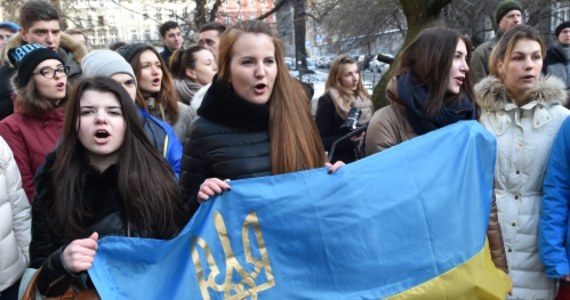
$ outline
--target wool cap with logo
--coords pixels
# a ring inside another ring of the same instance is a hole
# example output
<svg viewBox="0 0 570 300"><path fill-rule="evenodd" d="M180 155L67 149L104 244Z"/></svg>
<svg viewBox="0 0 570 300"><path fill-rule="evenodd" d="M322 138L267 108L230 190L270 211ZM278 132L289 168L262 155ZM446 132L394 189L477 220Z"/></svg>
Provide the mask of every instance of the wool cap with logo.
<svg viewBox="0 0 570 300"><path fill-rule="evenodd" d="M58 60L63 64L65 64L61 56L56 52L39 44L24 44L19 47L8 49L8 55L10 62L17 68L17 73L15 82L17 88L21 88L26 85L31 77L33 72L37 65L48 59L54 59Z"/></svg>

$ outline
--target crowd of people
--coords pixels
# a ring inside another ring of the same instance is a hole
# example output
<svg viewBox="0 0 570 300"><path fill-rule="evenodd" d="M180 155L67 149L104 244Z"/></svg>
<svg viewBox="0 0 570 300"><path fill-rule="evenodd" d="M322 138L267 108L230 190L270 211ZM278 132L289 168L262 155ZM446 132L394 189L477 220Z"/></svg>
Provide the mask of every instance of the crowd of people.
<svg viewBox="0 0 570 300"><path fill-rule="evenodd" d="M228 26L213 22L200 27L195 44L185 47L179 24L170 20L159 27L163 52L146 43L123 43L88 52L83 32L76 30L61 32L59 11L48 1L29 0L21 6L18 23L6 21L0 24L0 234L0 300L16 300L25 268L38 268L34 286L42 296L59 296L71 285L96 290L86 271L91 267L100 237L111 235L168 239L175 237L202 204L215 195L231 189L231 180L287 173L323 167L329 173L368 155L372 155L462 120L479 121L497 140L493 198L487 233L493 264L510 276L513 286L506 299L570 299L570 158L570 111L566 108L570 83L570 21L562 22L555 30L556 42L549 50L535 28L523 24L523 7L515 0L502 0L496 8L495 19L498 31L494 38L473 49L470 39L456 30L441 26L423 29L400 53L385 93L391 104L376 111L364 85L357 61L347 54L338 55L331 65L324 94L319 97L315 118L311 116L311 102L303 85L286 71L284 46L271 27L262 21L242 21ZM363 129L348 138L343 138L358 128Z"/></svg>

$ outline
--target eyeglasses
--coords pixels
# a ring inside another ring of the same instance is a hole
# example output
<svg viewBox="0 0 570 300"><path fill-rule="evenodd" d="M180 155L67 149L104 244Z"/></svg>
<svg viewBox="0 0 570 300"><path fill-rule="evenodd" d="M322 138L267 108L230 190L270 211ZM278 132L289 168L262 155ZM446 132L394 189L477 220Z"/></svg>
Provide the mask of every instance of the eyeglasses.
<svg viewBox="0 0 570 300"><path fill-rule="evenodd" d="M36 72L31 73L34 75L41 74L44 78L51 79L55 77L56 73L60 74L61 76L69 74L70 70L70 66L61 66L55 69L51 67L45 67Z"/></svg>

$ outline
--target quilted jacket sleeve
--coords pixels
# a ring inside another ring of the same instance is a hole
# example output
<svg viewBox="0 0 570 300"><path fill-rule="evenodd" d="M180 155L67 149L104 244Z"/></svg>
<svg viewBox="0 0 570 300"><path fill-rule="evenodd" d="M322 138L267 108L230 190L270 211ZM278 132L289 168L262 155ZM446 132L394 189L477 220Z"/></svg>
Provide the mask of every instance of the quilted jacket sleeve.
<svg viewBox="0 0 570 300"><path fill-rule="evenodd" d="M0 137L0 145L2 156L0 163L5 170L6 180L6 186L7 190L5 192L11 205L13 225L12 224L17 244L21 257L24 257L26 262L29 262L29 246L31 238L31 208L25 192L22 186L22 182L19 171L11 151L6 142Z"/></svg>

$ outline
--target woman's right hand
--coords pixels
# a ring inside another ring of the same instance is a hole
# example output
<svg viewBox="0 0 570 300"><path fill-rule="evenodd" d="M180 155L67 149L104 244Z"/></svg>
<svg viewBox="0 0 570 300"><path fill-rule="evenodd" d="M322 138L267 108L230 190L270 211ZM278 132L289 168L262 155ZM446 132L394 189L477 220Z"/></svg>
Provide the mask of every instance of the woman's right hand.
<svg viewBox="0 0 570 300"><path fill-rule="evenodd" d="M62 253L62 261L66 270L74 274L84 271L88 270L92 265L98 246L98 233L94 232L89 238L83 239L78 239L74 240L69 244L65 248Z"/></svg>
<svg viewBox="0 0 570 300"><path fill-rule="evenodd" d="M222 192L227 190L231 190L231 186L229 185L230 179L222 180L218 178L208 178L200 185L200 189L197 196L197 201L200 203L207 200L212 196L217 194L221 194Z"/></svg>

